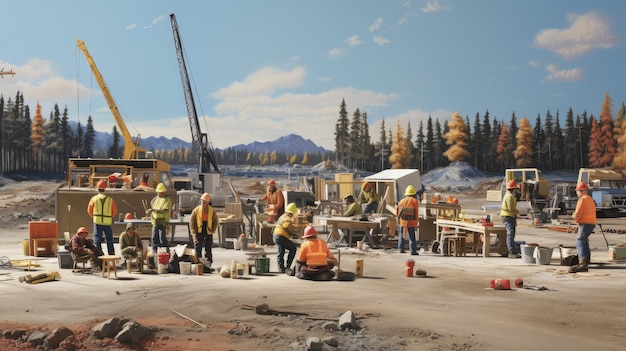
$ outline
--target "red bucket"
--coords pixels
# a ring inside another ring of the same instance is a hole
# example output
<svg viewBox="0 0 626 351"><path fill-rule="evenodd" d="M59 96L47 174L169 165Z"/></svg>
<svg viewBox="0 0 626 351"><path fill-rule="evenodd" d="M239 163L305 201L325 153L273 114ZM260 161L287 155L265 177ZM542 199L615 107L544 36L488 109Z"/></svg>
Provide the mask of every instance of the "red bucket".
<svg viewBox="0 0 626 351"><path fill-rule="evenodd" d="M158 263L161 264L167 265L169 262L169 253L165 252L166 253L159 253L158 256Z"/></svg>
<svg viewBox="0 0 626 351"><path fill-rule="evenodd" d="M508 279L494 279L492 280L491 281L491 288L495 289L496 290L510 290L511 288L510 280Z"/></svg>
<svg viewBox="0 0 626 351"><path fill-rule="evenodd" d="M407 260L405 264L405 276L408 277L413 277L413 273L415 264L415 261L410 259L411 260Z"/></svg>

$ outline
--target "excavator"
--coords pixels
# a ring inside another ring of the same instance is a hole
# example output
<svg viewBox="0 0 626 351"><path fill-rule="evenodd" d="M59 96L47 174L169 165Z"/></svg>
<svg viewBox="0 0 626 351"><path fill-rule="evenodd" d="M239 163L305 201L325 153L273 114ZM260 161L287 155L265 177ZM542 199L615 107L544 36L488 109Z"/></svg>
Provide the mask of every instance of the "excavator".
<svg viewBox="0 0 626 351"><path fill-rule="evenodd" d="M198 167L196 172L189 174L189 186L184 188L188 190L203 192L214 194L219 190L220 180L220 172L213 149L210 147L207 134L201 132L193 95L183 53L183 49L181 40L175 15L172 13L170 16L179 67L183 89L191 130L193 152L198 156Z"/></svg>

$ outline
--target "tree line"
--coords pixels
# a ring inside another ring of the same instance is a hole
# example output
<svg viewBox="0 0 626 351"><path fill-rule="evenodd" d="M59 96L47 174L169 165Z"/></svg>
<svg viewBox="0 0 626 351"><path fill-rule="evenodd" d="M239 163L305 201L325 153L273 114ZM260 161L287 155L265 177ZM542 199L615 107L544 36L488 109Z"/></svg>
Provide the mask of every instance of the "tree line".
<svg viewBox="0 0 626 351"><path fill-rule="evenodd" d="M335 153L337 161L349 168L358 168L373 172L388 168L408 168L419 169L424 172L458 161L464 161L487 173L503 173L506 168L536 167L546 172L560 170L577 170L582 167L626 169L626 108L623 101L614 118L612 113L613 101L607 92L598 117L584 111L576 114L570 106L562 122L559 110L554 115L548 110L545 115L537 114L533 126L528 118L518 120L514 111L508 122L492 117L488 110L481 116L478 112L474 115L472 124L469 116L462 117L459 113L454 113L447 122L429 116L425 124L420 120L416 130L412 129L410 120L405 128L398 123L394 132L385 126L385 118L382 119L378 142L371 142L366 112L362 112L357 108L349 119L345 99L341 101L335 131Z"/></svg>

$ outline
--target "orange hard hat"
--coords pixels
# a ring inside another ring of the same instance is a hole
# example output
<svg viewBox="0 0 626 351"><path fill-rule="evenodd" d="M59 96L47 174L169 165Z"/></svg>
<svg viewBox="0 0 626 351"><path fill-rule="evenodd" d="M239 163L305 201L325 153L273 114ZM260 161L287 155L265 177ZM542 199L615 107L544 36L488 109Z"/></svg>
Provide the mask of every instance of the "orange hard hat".
<svg viewBox="0 0 626 351"><path fill-rule="evenodd" d="M129 212L130 213L126 213L124 219L127 220L134 219L133 214Z"/></svg>
<svg viewBox="0 0 626 351"><path fill-rule="evenodd" d="M365 190L370 187L370 186L369 182L363 182L361 186L362 189Z"/></svg>
<svg viewBox="0 0 626 351"><path fill-rule="evenodd" d="M579 183L578 183L575 190L577 191L582 190L588 190L589 187L588 186L585 182L581 182Z"/></svg>
<svg viewBox="0 0 626 351"><path fill-rule="evenodd" d="M211 197L210 194L206 193L203 193L201 197L201 200L206 202L210 202L211 201Z"/></svg>
<svg viewBox="0 0 626 351"><path fill-rule="evenodd" d="M97 184L97 188L100 189L106 189L107 187L107 182L104 180L100 180Z"/></svg>
<svg viewBox="0 0 626 351"><path fill-rule="evenodd" d="M313 237L317 235L317 233L314 227L312 226L307 226L304 230L302 238L306 238Z"/></svg>
<svg viewBox="0 0 626 351"><path fill-rule="evenodd" d="M84 233L88 233L88 231L86 227L79 227L77 231L77 234Z"/></svg>
<svg viewBox="0 0 626 351"><path fill-rule="evenodd" d="M518 186L515 180L512 180L507 183L507 190L510 189L518 188Z"/></svg>
<svg viewBox="0 0 626 351"><path fill-rule="evenodd" d="M275 186L276 185L276 181L274 180L269 180L267 184L271 186Z"/></svg>

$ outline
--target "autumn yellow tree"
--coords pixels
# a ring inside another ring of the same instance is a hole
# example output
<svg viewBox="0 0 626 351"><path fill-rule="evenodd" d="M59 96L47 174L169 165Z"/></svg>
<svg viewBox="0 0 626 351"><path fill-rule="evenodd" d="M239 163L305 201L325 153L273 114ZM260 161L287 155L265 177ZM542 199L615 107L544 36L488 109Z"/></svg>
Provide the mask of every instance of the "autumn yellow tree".
<svg viewBox="0 0 626 351"><path fill-rule="evenodd" d="M305 152L303 156L303 158L301 162L304 165L308 165L309 161L309 157L307 152Z"/></svg>
<svg viewBox="0 0 626 351"><path fill-rule="evenodd" d="M522 118L520 121L520 126L518 132L516 136L517 143L517 147L514 153L514 159L515 157L517 167L528 167L532 165L533 153L533 139L532 128L527 118Z"/></svg>
<svg viewBox="0 0 626 351"><path fill-rule="evenodd" d="M623 131L626 131L626 107L623 102L620 108L616 114L616 119L614 129L614 136L616 140L617 144L617 151L616 156L613 161L613 168L619 170L626 170L626 133Z"/></svg>
<svg viewBox="0 0 626 351"><path fill-rule="evenodd" d="M603 150L602 146L600 142L601 138L601 130L600 125L595 117L591 116L591 131L589 140L589 144L588 159L590 167L602 167L601 159L602 159Z"/></svg>
<svg viewBox="0 0 626 351"><path fill-rule="evenodd" d="M509 144L509 138L507 125L503 122L501 126L501 130L500 135L498 138L497 146L496 147L497 159L500 164L503 168L506 168L507 162L509 159L510 154L507 151L507 147Z"/></svg>
<svg viewBox="0 0 626 351"><path fill-rule="evenodd" d="M613 102L608 93L606 93L600 116L600 128L599 143L601 147L601 152L599 160L599 167L603 167L611 165L617 152L616 147L616 141L613 136L614 124L611 110Z"/></svg>
<svg viewBox="0 0 626 351"><path fill-rule="evenodd" d="M42 155L42 142L44 138L44 134L43 127L45 121L44 120L41 113L41 105L37 101L36 109L31 128L31 134L30 136L33 153L35 164L35 168L38 170L42 169L43 164Z"/></svg>
<svg viewBox="0 0 626 351"><path fill-rule="evenodd" d="M392 141L391 153L389 159L392 169L399 169L406 168L407 152L407 147L403 129L398 121L397 129Z"/></svg>
<svg viewBox="0 0 626 351"><path fill-rule="evenodd" d="M443 136L446 140L446 144L451 146L442 154L451 162L464 161L470 154L468 150L467 151L469 136L469 130L464 120L458 112L455 112L451 117L451 119L448 123L449 131Z"/></svg>

